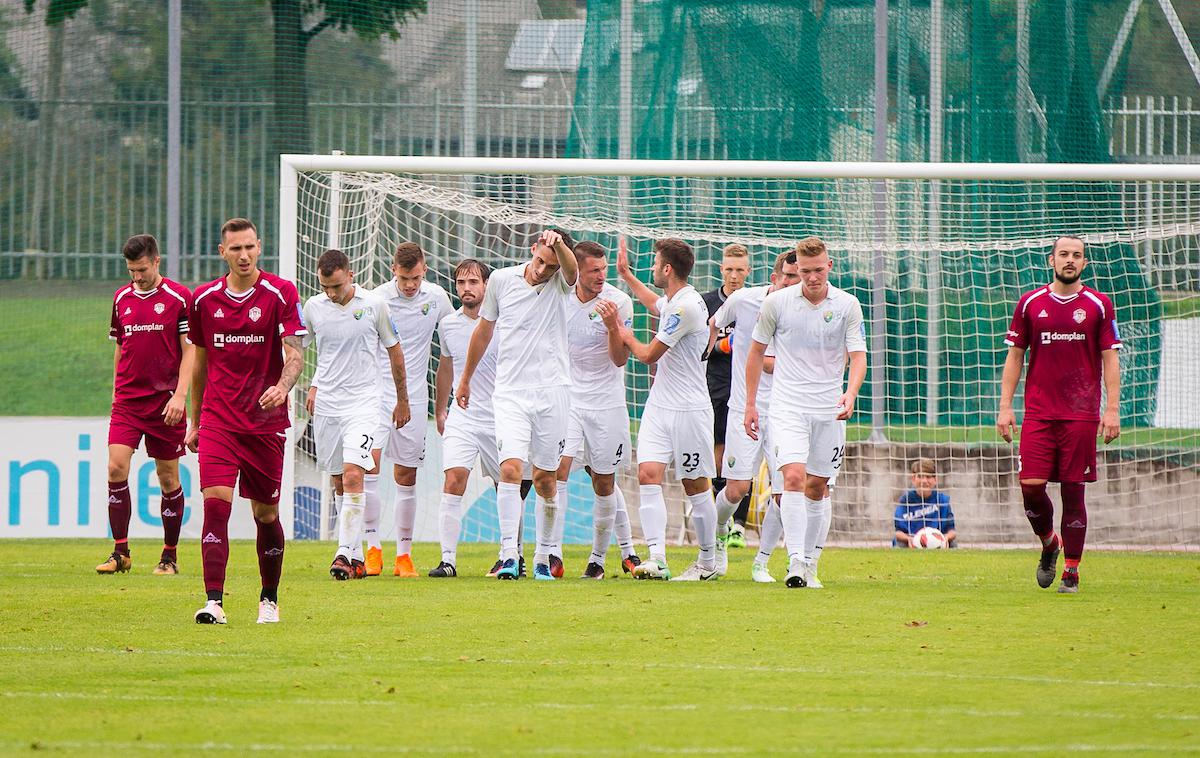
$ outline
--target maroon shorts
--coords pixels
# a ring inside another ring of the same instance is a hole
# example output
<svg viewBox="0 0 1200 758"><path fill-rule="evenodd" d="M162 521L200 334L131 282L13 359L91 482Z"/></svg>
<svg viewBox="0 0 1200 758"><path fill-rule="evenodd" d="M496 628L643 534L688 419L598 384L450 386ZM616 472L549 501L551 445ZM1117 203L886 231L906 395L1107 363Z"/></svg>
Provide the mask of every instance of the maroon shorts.
<svg viewBox="0 0 1200 758"><path fill-rule="evenodd" d="M187 428L186 420L175 426L169 426L165 424L161 415L146 417L133 415L114 406L110 420L108 438L108 445L123 445L136 449L144 436L147 456L157 460L175 460L183 456L186 451L184 444Z"/></svg>
<svg viewBox="0 0 1200 758"><path fill-rule="evenodd" d="M212 487L233 487L240 479L239 494L247 499L268 504L276 504L280 498L286 439L284 432L260 434L242 433L219 429L202 428L199 433L198 450L201 489Z"/></svg>
<svg viewBox="0 0 1200 758"><path fill-rule="evenodd" d="M1047 481L1077 483L1097 481L1097 437L1099 421L1051 420L1026 419L1020 430L1019 459L1019 473L1021 479L1043 479Z"/></svg>

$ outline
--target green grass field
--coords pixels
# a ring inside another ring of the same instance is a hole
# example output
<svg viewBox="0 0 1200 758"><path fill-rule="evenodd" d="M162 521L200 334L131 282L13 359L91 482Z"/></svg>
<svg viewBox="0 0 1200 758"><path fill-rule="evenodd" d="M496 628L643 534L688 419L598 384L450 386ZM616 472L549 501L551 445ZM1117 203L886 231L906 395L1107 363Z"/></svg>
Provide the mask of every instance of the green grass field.
<svg viewBox="0 0 1200 758"><path fill-rule="evenodd" d="M1067 597L1035 587L1033 550L904 552L829 549L821 566L826 590L790 590L747 580L751 550L733 551L730 581L686 585L613 580L503 583L481 577L495 548L471 545L459 558L465 576L452 580L378 578L337 585L325 574L330 546L295 542L288 546L279 626L256 626L257 574L252 544L234 543L225 627L199 627L190 620L202 597L196 544L182 548L184 576L159 578L149 574L157 544L134 542L135 572L108 578L91 573L108 548L96 541L0 541L0 630L0 753L47 751L89 755L224 753L474 753L487 755L697 753L905 754L1016 753L1052 756L1081 752L1182 754L1200 752L1200 661L1194 650L1200 595L1200 563L1194 555L1093 553L1085 561L1081 594ZM567 556L570 577L580 570L585 552L576 546ZM416 546L420 565L435 559L433 545ZM673 566L683 569L688 553L672 553Z"/></svg>

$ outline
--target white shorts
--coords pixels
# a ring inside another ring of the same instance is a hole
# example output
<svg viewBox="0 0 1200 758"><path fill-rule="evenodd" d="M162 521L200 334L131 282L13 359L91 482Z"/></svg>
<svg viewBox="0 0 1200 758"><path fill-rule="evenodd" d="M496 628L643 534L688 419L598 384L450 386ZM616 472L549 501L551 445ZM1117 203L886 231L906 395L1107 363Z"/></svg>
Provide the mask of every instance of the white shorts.
<svg viewBox="0 0 1200 758"><path fill-rule="evenodd" d="M382 448L384 454L393 463L412 468L419 468L424 461L425 453L425 438L428 421L426 410L426 402L412 405L413 416L405 426L398 429L391 423L394 403L385 407L381 406L377 431L376 446Z"/></svg>
<svg viewBox="0 0 1200 758"><path fill-rule="evenodd" d="M497 393L493 395L497 449L500 462L511 459L519 459L545 471L556 471L565 447L565 436L569 418L569 387L549 387L533 390L523 390L519 394Z"/></svg>
<svg viewBox="0 0 1200 758"><path fill-rule="evenodd" d="M702 410L676 411L647 406L641 420L637 450L638 462L674 463L677 477L683 479L712 478L716 473L714 454L714 421L712 407L707 407Z"/></svg>
<svg viewBox="0 0 1200 758"><path fill-rule="evenodd" d="M571 407L563 455L574 459L573 465L588 466L594 474L612 474L629 463L631 441L627 409L623 407L599 410L587 410Z"/></svg>
<svg viewBox="0 0 1200 758"><path fill-rule="evenodd" d="M752 480L757 474L764 455L768 424L764 415L760 415L760 432L758 440L753 440L746 434L744 426L744 411L734 408L730 408L727 415L724 456L722 475L726 480Z"/></svg>
<svg viewBox="0 0 1200 758"><path fill-rule="evenodd" d="M806 473L834 480L841 469L846 439L846 421L840 421L827 415L817 415L772 408L769 425L772 431L770 438L775 460L774 465L781 468L785 465L797 463L806 465Z"/></svg>
<svg viewBox="0 0 1200 758"><path fill-rule="evenodd" d="M351 416L332 416L314 415L313 422L318 468L323 471L336 475L342 474L345 464L351 464L369 471L375 466L371 451L375 446L376 420L373 414L365 413Z"/></svg>
<svg viewBox="0 0 1200 758"><path fill-rule="evenodd" d="M500 479L499 464L494 433L494 428L484 427L468 423L456 423L453 412L446 422L442 442L443 471L458 467L473 470L476 460L479 461L482 473L498 483Z"/></svg>

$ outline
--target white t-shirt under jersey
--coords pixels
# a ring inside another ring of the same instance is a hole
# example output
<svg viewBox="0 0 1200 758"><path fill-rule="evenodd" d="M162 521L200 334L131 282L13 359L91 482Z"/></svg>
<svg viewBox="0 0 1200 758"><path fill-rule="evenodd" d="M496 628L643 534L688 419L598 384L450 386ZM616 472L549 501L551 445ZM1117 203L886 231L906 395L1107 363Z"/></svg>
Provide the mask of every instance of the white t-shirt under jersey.
<svg viewBox="0 0 1200 758"><path fill-rule="evenodd" d="M496 376L497 360L497 340L491 340L471 379L469 407L465 410L458 406L456 402L451 402L449 415L464 423L485 427L490 433L494 433L494 415L492 401ZM443 358L451 358L453 367L452 393L456 391L465 365L471 337L479 319L466 316L460 308L440 323L439 338Z"/></svg>
<svg viewBox="0 0 1200 758"><path fill-rule="evenodd" d="M646 405L675 411L702 410L711 408L711 401L708 393L704 353L708 343L707 308L700 294L691 285L681 288L672 298L661 297L655 305L659 314L659 328L655 337L669 348L659 360Z"/></svg>
<svg viewBox="0 0 1200 758"><path fill-rule="evenodd" d="M428 375L433 335L440 321L454 312L448 295L442 287L432 282L422 281L418 292L411 298L403 297L396 279L378 286L373 292L387 304L391 318L397 329L405 359L406 380L410 406L414 414L425 414L428 401ZM386 354L381 352L378 366L385 406L394 395L395 388Z"/></svg>
<svg viewBox="0 0 1200 758"><path fill-rule="evenodd" d="M524 277L527 263L494 271L490 276L480 312L480 316L495 323L495 339L499 341L496 393L518 393L522 390L570 386L566 319L568 298L573 296L573 285L568 284L559 270L549 280L535 287L529 285Z"/></svg>
<svg viewBox="0 0 1200 758"><path fill-rule="evenodd" d="M339 417L375 412L380 394L379 380L376 364L378 351L396 345L399 339L385 304L369 291L356 285L351 299L341 306L322 293L308 299L303 308L304 319L309 331L303 338L306 347L315 341L317 348L317 365L311 384L318 389L315 404L315 413L322 416Z"/></svg>
<svg viewBox="0 0 1200 758"><path fill-rule="evenodd" d="M861 305L854 296L830 285L825 300L815 305L804 297L802 285L796 285L767 295L762 306L753 337L756 342L774 345L776 356L774 380L777 384L773 389L771 401L773 408L818 414L835 414L837 402L843 391L847 352L866 352L865 330Z"/></svg>
<svg viewBox="0 0 1200 758"><path fill-rule="evenodd" d="M751 336L762 305L770 289L770 285L741 288L730 295L714 315L715 324L719 329L736 323L732 344L731 386L728 408L738 413L744 413L746 398L746 365L752 341ZM761 413L768 408L773 380L773 375L764 371L761 375L755 404ZM768 355L774 352L768 346Z"/></svg>
<svg viewBox="0 0 1200 758"><path fill-rule="evenodd" d="M576 293L568 299L568 333L570 368L572 383L572 406L587 410L603 410L626 407L625 382L625 367L614 365L609 354L607 326L596 310L600 300L607 300L617 305L619 321L629 327L632 323L633 307L631 298L625 293L605 282L599 296L585 303L580 301Z"/></svg>

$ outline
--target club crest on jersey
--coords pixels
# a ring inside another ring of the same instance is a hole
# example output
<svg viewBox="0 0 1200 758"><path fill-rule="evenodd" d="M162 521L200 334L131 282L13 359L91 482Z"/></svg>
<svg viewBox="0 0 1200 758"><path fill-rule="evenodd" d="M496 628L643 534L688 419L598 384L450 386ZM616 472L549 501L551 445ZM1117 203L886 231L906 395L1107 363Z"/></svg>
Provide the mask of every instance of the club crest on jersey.
<svg viewBox="0 0 1200 758"><path fill-rule="evenodd" d="M154 312L161 315L165 310L165 304L160 302L155 304L154 308Z"/></svg>
<svg viewBox="0 0 1200 758"><path fill-rule="evenodd" d="M591 321L595 321L599 316L597 311L594 310L588 313L588 319Z"/></svg>
<svg viewBox="0 0 1200 758"><path fill-rule="evenodd" d="M1077 323L1083 323L1087 316L1086 311L1082 308L1077 308L1073 313L1073 320Z"/></svg>
<svg viewBox="0 0 1200 758"><path fill-rule="evenodd" d="M432 303L427 302L422 305L421 311L422 315L426 315L430 312Z"/></svg>
<svg viewBox="0 0 1200 758"><path fill-rule="evenodd" d="M261 317L262 313L259 307L256 306L251 308L248 314L250 319L254 322L257 322Z"/></svg>
<svg viewBox="0 0 1200 758"><path fill-rule="evenodd" d="M364 313L364 309L358 308L353 311L353 316L355 320L361 320Z"/></svg>
<svg viewBox="0 0 1200 758"><path fill-rule="evenodd" d="M823 314L823 320L827 323L831 323L834 313L830 310L826 310Z"/></svg>

